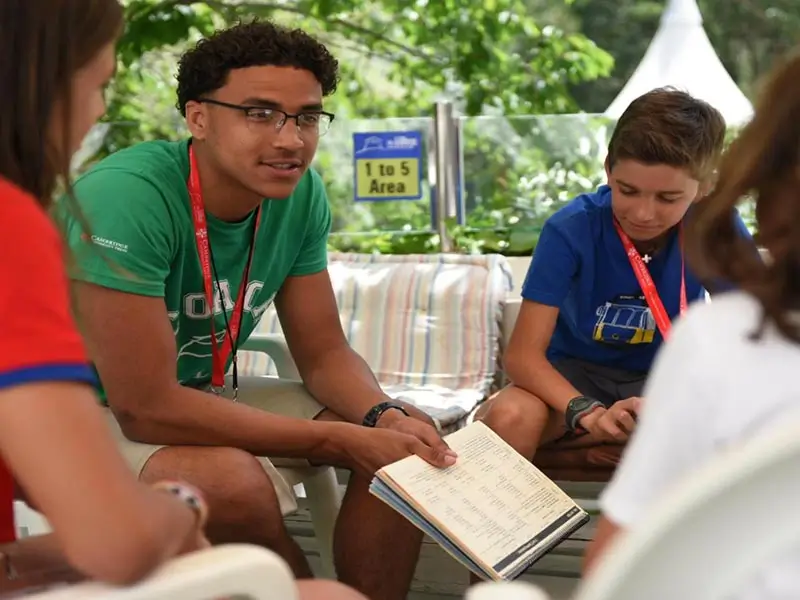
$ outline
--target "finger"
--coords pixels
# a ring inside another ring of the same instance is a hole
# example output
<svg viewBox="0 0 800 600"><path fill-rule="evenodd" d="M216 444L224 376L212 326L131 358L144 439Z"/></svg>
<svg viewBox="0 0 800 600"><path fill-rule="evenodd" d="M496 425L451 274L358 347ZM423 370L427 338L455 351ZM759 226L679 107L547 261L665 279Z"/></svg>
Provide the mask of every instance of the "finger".
<svg viewBox="0 0 800 600"><path fill-rule="evenodd" d="M413 438L409 451L418 456L433 466L442 468L451 466L456 462L454 457L436 450L418 438Z"/></svg>
<svg viewBox="0 0 800 600"><path fill-rule="evenodd" d="M421 425L415 432L416 436L422 441L436 451L443 455L450 456L453 458L457 458L457 453L450 448L435 428L427 425Z"/></svg>
<svg viewBox="0 0 800 600"><path fill-rule="evenodd" d="M641 410L643 403L643 399L639 397L630 397L629 402L630 406L627 408L634 413L634 417L636 418L638 414Z"/></svg>
<svg viewBox="0 0 800 600"><path fill-rule="evenodd" d="M619 411L615 416L617 423L621 429L628 433L632 433L635 428L636 424L636 420L634 416L630 412L626 411Z"/></svg>
<svg viewBox="0 0 800 600"><path fill-rule="evenodd" d="M626 433L611 419L605 419L600 425L601 429L608 438L618 441L625 441L628 437Z"/></svg>

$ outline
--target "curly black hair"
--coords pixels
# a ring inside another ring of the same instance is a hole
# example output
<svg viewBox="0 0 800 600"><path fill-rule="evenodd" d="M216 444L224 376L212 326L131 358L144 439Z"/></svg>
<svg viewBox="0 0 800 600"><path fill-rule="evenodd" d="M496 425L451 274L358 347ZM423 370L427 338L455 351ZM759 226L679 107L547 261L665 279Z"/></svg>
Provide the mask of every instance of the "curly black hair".
<svg viewBox="0 0 800 600"><path fill-rule="evenodd" d="M257 66L270 66L291 67L311 71L321 85L324 97L332 94L336 89L338 82L338 63L325 46L302 30L286 28L269 21L256 19L245 23L241 22L227 29L217 31L210 37L200 40L194 48L186 52L180 59L177 76L177 107L184 116L186 103L199 98L224 86L230 70Z"/></svg>

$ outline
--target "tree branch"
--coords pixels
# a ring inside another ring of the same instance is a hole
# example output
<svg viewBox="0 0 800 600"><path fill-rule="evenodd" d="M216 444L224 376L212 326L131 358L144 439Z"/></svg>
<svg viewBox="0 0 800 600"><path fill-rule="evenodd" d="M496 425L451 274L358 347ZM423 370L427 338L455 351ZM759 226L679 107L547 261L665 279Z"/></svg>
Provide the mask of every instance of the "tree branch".
<svg viewBox="0 0 800 600"><path fill-rule="evenodd" d="M448 63L441 57L432 56L420 50L413 48L370 29L339 18L327 17L325 22L346 30L357 33L383 43L404 53L419 59L433 66L442 66ZM220 12L237 9L271 10L284 12L314 18L300 9L282 4L275 4L268 2L241 2L217 0L206 0L202 3ZM192 0L169 0L163 3L164 6L188 5L199 3Z"/></svg>

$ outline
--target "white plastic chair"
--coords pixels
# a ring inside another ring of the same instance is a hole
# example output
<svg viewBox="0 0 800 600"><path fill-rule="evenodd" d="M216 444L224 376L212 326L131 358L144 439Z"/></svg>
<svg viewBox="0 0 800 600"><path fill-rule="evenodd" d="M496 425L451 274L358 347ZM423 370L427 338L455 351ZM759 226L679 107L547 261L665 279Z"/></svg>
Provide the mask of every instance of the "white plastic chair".
<svg viewBox="0 0 800 600"><path fill-rule="evenodd" d="M694 598L723 600L776 557L800 544L800 520L794 514L795 507L800 505L800 420L795 419L715 458L688 477L667 494L639 525L613 543L589 576L580 583L573 600L670 600ZM498 584L495 596L481 596L481 600L494 598L504 600L502 586Z"/></svg>
<svg viewBox="0 0 800 600"><path fill-rule="evenodd" d="M777 556L800 543L800 520L794 514L795 507L800 505L800 420L794 418L753 438L749 443L718 456L682 482L656 506L643 523L610 547L608 553L579 588L576 600L671 600L690 597L717 600L724 599Z"/></svg>
<svg viewBox="0 0 800 600"><path fill-rule="evenodd" d="M166 564L145 580L131 587L116 587L94 582L89 582L59 587L24 596L31 600L215 600L223 598L242 597L254 600L298 600L298 595L294 578L287 564L273 552L256 546L231 544L219 546L177 558Z"/></svg>
<svg viewBox="0 0 800 600"><path fill-rule="evenodd" d="M319 545L323 577L332 579L336 578L333 556L333 533L341 501L335 470L331 467L319 467L297 468L277 467L290 482L301 481L305 491L315 535ZM265 353L275 362L278 377L300 382L301 378L284 337L278 334L253 334L242 347L242 350Z"/></svg>
<svg viewBox="0 0 800 600"><path fill-rule="evenodd" d="M525 582L517 581L510 582L482 582L474 585L468 588L464 600L549 600L549 596L537 586Z"/></svg>

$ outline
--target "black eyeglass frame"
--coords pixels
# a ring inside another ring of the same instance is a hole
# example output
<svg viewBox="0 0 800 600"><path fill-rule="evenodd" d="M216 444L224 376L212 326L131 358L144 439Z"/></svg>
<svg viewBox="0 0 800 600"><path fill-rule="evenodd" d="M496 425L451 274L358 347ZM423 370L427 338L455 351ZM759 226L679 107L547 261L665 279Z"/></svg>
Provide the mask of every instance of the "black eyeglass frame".
<svg viewBox="0 0 800 600"><path fill-rule="evenodd" d="M321 136L325 134L335 118L335 114L321 110L312 110L295 114L289 113L281 109L267 106L245 105L235 104L208 98L199 98L195 102L214 105L240 111L244 113L246 117L251 117L250 112L254 110L265 111L265 110L284 115L282 119L276 125L276 131L280 131L290 119L294 119L297 127L299 131L305 131L299 120L300 117L308 115L322 115L328 118L328 126L323 133L316 132Z"/></svg>

